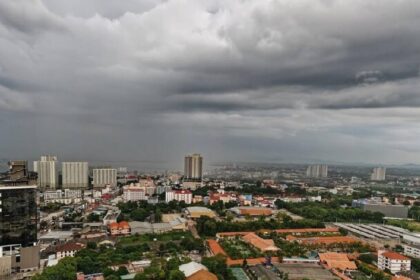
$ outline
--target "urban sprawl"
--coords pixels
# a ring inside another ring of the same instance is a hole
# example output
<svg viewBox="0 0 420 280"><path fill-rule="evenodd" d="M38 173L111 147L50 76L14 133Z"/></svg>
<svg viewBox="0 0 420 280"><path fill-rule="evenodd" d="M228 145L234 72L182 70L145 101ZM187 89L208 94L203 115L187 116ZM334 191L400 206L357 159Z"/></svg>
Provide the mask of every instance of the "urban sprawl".
<svg viewBox="0 0 420 280"><path fill-rule="evenodd" d="M420 187L420 170L413 166L397 166L381 167L314 164L310 165L292 164L223 163L207 165L199 153L184 156L184 171L145 172L114 166L92 166L87 162L60 162L56 156L46 155L29 165L27 160L9 160L0 176L0 279L71 280L111 280L146 279L195 280L218 279L226 280L281 279L374 279L420 279L420 195L416 192Z"/></svg>

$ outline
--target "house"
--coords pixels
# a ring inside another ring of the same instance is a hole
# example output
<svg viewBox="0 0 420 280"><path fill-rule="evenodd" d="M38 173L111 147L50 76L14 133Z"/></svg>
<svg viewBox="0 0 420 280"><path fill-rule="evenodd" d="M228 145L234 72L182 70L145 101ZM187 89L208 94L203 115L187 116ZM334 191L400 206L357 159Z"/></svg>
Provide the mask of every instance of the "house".
<svg viewBox="0 0 420 280"><path fill-rule="evenodd" d="M403 271L409 271L411 268L411 259L405 256L395 252L391 251L387 251L379 250L378 253L378 261L377 265L379 269L383 270L387 269L391 271L391 273L395 274L395 273Z"/></svg>
<svg viewBox="0 0 420 280"><path fill-rule="evenodd" d="M59 260L65 257L74 257L75 254L79 251L84 248L84 245L80 243L70 242L71 243L67 243L60 245L59 245L55 248L56 254L56 259Z"/></svg>
<svg viewBox="0 0 420 280"><path fill-rule="evenodd" d="M109 228L110 234L114 236L117 235L126 235L130 234L130 227L129 223L125 221L121 221L120 223L114 222L109 224Z"/></svg>

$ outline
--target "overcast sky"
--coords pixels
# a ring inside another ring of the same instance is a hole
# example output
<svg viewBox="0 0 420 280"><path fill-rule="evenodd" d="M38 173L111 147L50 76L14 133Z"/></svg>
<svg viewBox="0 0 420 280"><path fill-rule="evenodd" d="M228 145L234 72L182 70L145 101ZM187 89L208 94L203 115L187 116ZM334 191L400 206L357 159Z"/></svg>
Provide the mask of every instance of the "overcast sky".
<svg viewBox="0 0 420 280"><path fill-rule="evenodd" d="M35 158L46 153L59 155L59 160L138 161L144 164L181 167L184 153L201 152L207 161L312 162L323 161L381 163L420 163L420 0L276 0L223 0L217 1L187 0L0 0L0 158Z"/></svg>

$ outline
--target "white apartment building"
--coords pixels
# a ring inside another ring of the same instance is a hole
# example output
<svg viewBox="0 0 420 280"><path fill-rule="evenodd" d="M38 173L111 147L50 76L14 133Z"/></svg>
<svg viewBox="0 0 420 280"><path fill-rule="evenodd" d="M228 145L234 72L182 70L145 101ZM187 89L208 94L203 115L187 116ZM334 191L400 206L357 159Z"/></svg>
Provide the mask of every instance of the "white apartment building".
<svg viewBox="0 0 420 280"><path fill-rule="evenodd" d="M193 155L189 155L185 156L184 161L184 175L185 179L200 180L202 179L203 161L203 157L199 154L191 154Z"/></svg>
<svg viewBox="0 0 420 280"><path fill-rule="evenodd" d="M102 168L98 169L93 169L93 187L102 188L107 186L114 187L117 185L117 171L116 169L108 168Z"/></svg>
<svg viewBox="0 0 420 280"><path fill-rule="evenodd" d="M384 181L386 178L386 168L384 167L376 167L378 168L374 168L371 175L371 180L374 181Z"/></svg>
<svg viewBox="0 0 420 280"><path fill-rule="evenodd" d="M328 176L328 165L322 165L319 164L315 165L311 165L307 167L306 175L307 177L318 178L324 178Z"/></svg>
<svg viewBox="0 0 420 280"><path fill-rule="evenodd" d="M79 189L67 189L63 190L59 189L61 190L57 190L45 191L43 194L43 198L45 203L57 203L68 204L77 203L81 201L82 199L82 191Z"/></svg>
<svg viewBox="0 0 420 280"><path fill-rule="evenodd" d="M420 247L419 245L415 245L403 244L402 245L404 249L404 255L405 255L416 258L420 258Z"/></svg>
<svg viewBox="0 0 420 280"><path fill-rule="evenodd" d="M62 162L62 188L78 188L87 189L89 185L89 177L88 162Z"/></svg>
<svg viewBox="0 0 420 280"><path fill-rule="evenodd" d="M167 203L173 200L179 201L183 201L187 204L191 204L192 202L192 192L188 190L170 190L165 193L165 200Z"/></svg>
<svg viewBox="0 0 420 280"><path fill-rule="evenodd" d="M38 173L38 177L37 184L39 188L48 188L53 189L57 188L58 184L58 166L57 157L48 155L49 156L41 156L40 161L34 161L34 171Z"/></svg>
<svg viewBox="0 0 420 280"><path fill-rule="evenodd" d="M142 185L138 183L136 184L131 184L123 187L123 198L125 202L130 201L148 200L152 195L156 193L156 189L155 185L151 186Z"/></svg>
<svg viewBox="0 0 420 280"><path fill-rule="evenodd" d="M387 269L391 271L393 274L397 273L401 271L409 271L411 268L411 262L410 258L407 257L398 253L390 251L380 251L382 250L378 251L378 263L377 265L379 269L383 270Z"/></svg>

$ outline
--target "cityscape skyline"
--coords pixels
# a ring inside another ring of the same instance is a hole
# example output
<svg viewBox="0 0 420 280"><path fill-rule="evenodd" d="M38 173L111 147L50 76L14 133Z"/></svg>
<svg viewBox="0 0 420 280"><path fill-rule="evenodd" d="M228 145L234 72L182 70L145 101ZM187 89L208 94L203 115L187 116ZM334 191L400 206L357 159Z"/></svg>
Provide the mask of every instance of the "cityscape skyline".
<svg viewBox="0 0 420 280"><path fill-rule="evenodd" d="M267 2L251 3L240 1L202 1L192 4L180 1L152 1L142 4L135 0L121 2L75 1L72 6L64 1L38 0L34 1L1 1L0 6L0 106L1 155L5 158L36 158L39 154L52 153L70 160L98 160L159 161L176 164L180 156L196 150L207 155L208 162L233 161L286 162L332 161L383 164L419 163L420 144L417 140L420 135L417 122L419 115L419 65L417 60L420 43L418 37L420 4L405 0L384 5L379 1L327 1ZM175 17L171 16L174 9L180 13Z"/></svg>

